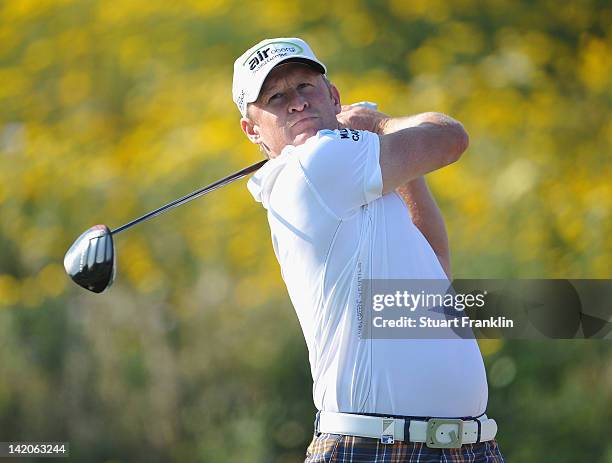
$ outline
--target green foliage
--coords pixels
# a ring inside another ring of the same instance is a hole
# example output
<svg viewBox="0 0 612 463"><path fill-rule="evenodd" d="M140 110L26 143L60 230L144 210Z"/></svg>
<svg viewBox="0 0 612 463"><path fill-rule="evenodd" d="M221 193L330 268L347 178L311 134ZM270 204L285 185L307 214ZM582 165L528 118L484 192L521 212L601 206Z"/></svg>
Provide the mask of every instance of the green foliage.
<svg viewBox="0 0 612 463"><path fill-rule="evenodd" d="M252 2L213 0L103 2L96 0L21 1L0 2L0 440L68 440L75 461L133 461L280 462L299 461L311 436L313 411L307 353L271 248L265 216L240 182L117 237L120 278L105 296L88 295L67 281L61 264L65 250L84 229L102 221L113 228L146 211L259 159L258 151L243 137L231 96L232 62L243 50L264 37L297 35L307 39L328 67L344 101L376 100L383 111L396 116L430 110L449 113L463 122L471 137L470 149L459 163L428 176L448 223L455 277L610 278L611 195L612 9L605 1L558 2L434 0ZM490 382L489 414L500 424L499 443L509 461L612 461L612 354L607 342L490 342L481 342Z"/></svg>

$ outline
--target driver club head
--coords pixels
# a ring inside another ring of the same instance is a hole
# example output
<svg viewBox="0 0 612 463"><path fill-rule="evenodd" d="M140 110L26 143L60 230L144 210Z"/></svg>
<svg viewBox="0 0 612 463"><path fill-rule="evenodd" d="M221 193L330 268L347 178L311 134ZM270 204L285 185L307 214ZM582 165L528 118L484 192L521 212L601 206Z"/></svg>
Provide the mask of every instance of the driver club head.
<svg viewBox="0 0 612 463"><path fill-rule="evenodd" d="M99 224L92 227L83 233L72 245L67 252L64 259L64 266L67 273L75 283L86 289L96 293L101 293L112 285L115 275L115 254L111 230L107 226Z"/></svg>

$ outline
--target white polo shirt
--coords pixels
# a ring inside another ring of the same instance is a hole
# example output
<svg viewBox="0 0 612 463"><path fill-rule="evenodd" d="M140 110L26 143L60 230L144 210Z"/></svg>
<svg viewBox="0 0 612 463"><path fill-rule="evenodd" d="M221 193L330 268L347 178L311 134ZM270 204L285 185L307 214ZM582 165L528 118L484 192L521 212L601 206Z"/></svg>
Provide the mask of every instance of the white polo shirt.
<svg viewBox="0 0 612 463"><path fill-rule="evenodd" d="M287 146L278 157L269 161L248 182L249 191L267 210L273 246L288 292L297 314L309 351L315 406L320 410L344 412L443 417L478 416L486 411L488 391L483 360L476 341L472 339L361 339L358 330L358 284L361 279L446 279L445 275L430 245L412 222L407 208L396 192L382 196L382 180L379 158L380 143L377 135L369 132L345 130L322 130L298 147Z"/></svg>

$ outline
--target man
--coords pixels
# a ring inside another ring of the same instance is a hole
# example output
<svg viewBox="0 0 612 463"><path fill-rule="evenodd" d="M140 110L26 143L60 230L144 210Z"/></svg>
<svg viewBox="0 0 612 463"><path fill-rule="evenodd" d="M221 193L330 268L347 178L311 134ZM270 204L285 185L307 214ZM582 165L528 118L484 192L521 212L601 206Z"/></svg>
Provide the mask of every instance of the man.
<svg viewBox="0 0 612 463"><path fill-rule="evenodd" d="M362 279L450 279L448 242L442 217L426 186L423 175L456 161L468 146L468 136L460 123L440 113L427 113L405 118L390 118L379 112L362 107L341 106L338 89L326 79L326 69L305 42L296 38L280 38L261 41L236 60L234 67L233 98L241 113L241 129L271 160L249 180L248 189L267 210L274 250L309 349L315 405L319 411L315 425L315 435L307 453L306 462L352 461L393 462L452 461L503 462L495 437L498 426L485 415L488 393L482 356L474 339L366 339L359 335L359 300Z"/></svg>

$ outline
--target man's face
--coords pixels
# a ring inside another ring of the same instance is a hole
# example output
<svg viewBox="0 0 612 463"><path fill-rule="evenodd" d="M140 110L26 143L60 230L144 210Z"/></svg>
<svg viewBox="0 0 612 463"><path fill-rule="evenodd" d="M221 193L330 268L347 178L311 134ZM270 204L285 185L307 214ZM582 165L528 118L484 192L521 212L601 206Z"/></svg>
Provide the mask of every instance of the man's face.
<svg viewBox="0 0 612 463"><path fill-rule="evenodd" d="M249 105L247 116L241 119L242 129L253 143L261 144L270 157L276 157L286 145L299 145L322 129L335 129L339 126L336 116L341 110L338 92L332 84L328 85L321 74L309 66L301 63L287 63L276 67L267 77L257 100Z"/></svg>

